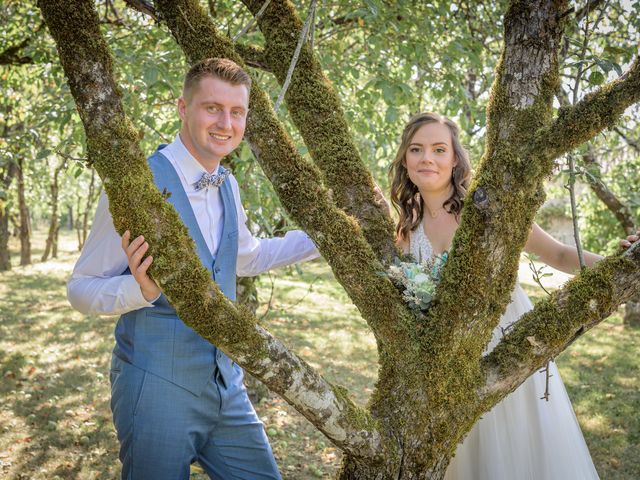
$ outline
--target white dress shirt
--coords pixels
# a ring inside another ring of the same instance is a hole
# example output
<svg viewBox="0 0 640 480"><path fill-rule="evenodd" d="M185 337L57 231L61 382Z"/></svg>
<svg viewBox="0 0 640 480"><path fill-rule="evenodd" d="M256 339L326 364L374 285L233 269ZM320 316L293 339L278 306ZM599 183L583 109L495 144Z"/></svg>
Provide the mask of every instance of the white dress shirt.
<svg viewBox="0 0 640 480"><path fill-rule="evenodd" d="M138 284L132 275L120 275L128 267L128 259L121 245L121 238L116 231L110 214L106 195L102 191L97 207L91 231L67 285L68 299L74 308L85 314L96 314L115 315L154 305L145 299ZM270 269L319 257L319 253L310 238L303 231L288 231L283 238L256 239L246 226L247 216L241 204L238 183L231 174L226 181L230 182L238 216L238 243L237 276L254 276ZM206 243L214 258L219 247L223 224L223 209L221 197L217 188L206 188L196 192L193 186L207 170L187 151L179 136L162 150L178 174Z"/></svg>

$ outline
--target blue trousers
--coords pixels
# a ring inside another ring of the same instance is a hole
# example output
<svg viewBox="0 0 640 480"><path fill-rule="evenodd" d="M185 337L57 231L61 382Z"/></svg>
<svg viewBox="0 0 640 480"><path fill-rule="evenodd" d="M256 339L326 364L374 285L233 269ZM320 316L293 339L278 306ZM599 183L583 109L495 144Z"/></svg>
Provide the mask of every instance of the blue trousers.
<svg viewBox="0 0 640 480"><path fill-rule="evenodd" d="M113 355L110 376L112 393L111 407L119 441L123 480L189 480L190 464L197 461L212 479L281 480L267 437L242 384L226 387L217 369L200 397L170 382L126 362Z"/></svg>

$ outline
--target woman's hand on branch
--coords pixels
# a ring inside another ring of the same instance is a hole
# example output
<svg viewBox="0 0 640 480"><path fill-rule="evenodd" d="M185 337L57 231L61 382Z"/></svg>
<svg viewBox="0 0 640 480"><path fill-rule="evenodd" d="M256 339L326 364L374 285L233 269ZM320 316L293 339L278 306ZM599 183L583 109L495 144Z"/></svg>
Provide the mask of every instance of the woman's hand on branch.
<svg viewBox="0 0 640 480"><path fill-rule="evenodd" d="M619 244L622 249L626 249L630 247L632 243L637 242L640 238L640 229L636 234L627 236L626 239L624 239L620 240Z"/></svg>

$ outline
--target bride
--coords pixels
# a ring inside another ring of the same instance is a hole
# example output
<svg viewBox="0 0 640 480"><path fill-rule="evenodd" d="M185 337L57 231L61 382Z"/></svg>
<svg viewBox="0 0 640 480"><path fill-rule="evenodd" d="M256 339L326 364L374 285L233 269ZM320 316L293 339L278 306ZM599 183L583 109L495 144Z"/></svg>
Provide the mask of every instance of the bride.
<svg viewBox="0 0 640 480"><path fill-rule="evenodd" d="M566 391L555 364L550 363L549 401L541 399L546 390L546 373L536 373L481 418L458 447L445 476L446 480L586 480L598 477ZM457 124L434 113L421 113L414 116L404 129L399 149L390 170L392 203L400 215L396 230L398 244L405 253L411 253L416 261L421 262L448 251L459 223L464 196L470 180L471 171L467 153L459 141ZM580 268L576 248L558 242L534 223L525 247L527 252L537 255L542 262L567 273L574 273ZM512 298L485 352L494 348L500 339L502 331L533 306L521 287L516 285ZM602 257L585 251L585 263L590 266Z"/></svg>

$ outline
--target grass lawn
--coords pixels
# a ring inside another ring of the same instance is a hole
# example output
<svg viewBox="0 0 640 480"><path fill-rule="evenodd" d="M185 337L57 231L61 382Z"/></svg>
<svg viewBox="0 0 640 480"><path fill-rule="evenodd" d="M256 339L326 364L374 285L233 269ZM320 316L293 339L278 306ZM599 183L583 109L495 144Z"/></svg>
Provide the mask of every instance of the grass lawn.
<svg viewBox="0 0 640 480"><path fill-rule="evenodd" d="M71 309L65 298L65 283L77 256L73 236L68 232L62 232L59 259L0 273L0 479L113 479L119 476L118 446L110 416L108 371L115 317L86 317ZM299 271L293 268L262 276L259 283L261 306L257 314L264 315L263 323L308 362L321 370L327 378L348 388L357 403L365 405L376 377L376 350L373 338L324 262L316 260ZM625 329L617 314L580 339L556 359L601 478L606 479L640 479L640 376L637 352L640 345L640 330ZM270 439L284 479L330 478L339 466L340 454L327 440L285 402L273 394L256 405ZM44 238L36 232L34 260L41 255ZM541 290L527 285L526 290L535 299L542 298ZM196 466L192 471L192 479L206 479ZM270 309L266 305L274 289Z"/></svg>

